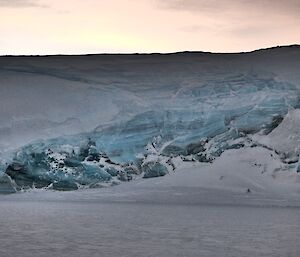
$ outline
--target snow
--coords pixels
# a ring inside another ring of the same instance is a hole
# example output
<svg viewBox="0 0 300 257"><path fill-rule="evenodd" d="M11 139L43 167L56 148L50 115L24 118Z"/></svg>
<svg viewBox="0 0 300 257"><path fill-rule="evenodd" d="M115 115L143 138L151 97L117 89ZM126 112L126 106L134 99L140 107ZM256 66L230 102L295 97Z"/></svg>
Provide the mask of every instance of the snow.
<svg viewBox="0 0 300 257"><path fill-rule="evenodd" d="M202 187L221 189L232 189L238 192L259 193L285 192L297 194L299 150L299 101L300 91L299 62L300 50L296 45L244 54L181 53L166 55L102 55L80 56L24 57L0 57L0 64L0 164L5 188L20 190L36 187L52 188L57 183L61 189L114 185L123 181L139 180L143 177L163 176L169 178L175 171L187 177L182 179L187 185L197 183ZM200 169L200 173L190 173L194 166ZM7 173L13 180L6 179Z"/></svg>
<svg viewBox="0 0 300 257"><path fill-rule="evenodd" d="M177 164L176 175L165 177L162 183L169 186L183 186L196 187L210 189L219 189L242 194L247 192L248 188L252 194L268 194L289 196L294 195L295 197L299 196L299 176L295 171L295 167L282 163L279 157L271 151L262 147L250 148L227 150L218 158L212 163L182 162L177 160Z"/></svg>
<svg viewBox="0 0 300 257"><path fill-rule="evenodd" d="M117 186L98 189L80 189L76 191L62 192L43 189L33 189L23 193L1 196L0 201L1 247L0 253L4 256L42 256L46 257L55 255L66 256L104 256L188 256L243 256L247 257L256 256L276 257L285 256L297 257L299 252L299 188L292 173L288 174L281 172L284 177L272 178L272 169L282 165L279 159L271 162L270 151L264 148L250 148L240 151L235 149L227 151L212 164L189 162L183 162L180 157L172 158L178 168L164 177L149 179L139 179ZM251 193L247 192L247 188L251 188Z"/></svg>
<svg viewBox="0 0 300 257"><path fill-rule="evenodd" d="M107 188L91 192L83 200L82 192L36 192L6 196L1 197L0 202L2 209L0 213L0 223L2 228L0 232L1 244L0 255L5 256L29 256L34 257L67 256L105 256L144 257L160 256L164 257L183 256L191 257L198 256L213 257L217 256L232 257L242 256L247 257L255 256L272 257L288 256L297 257L299 253L299 209L295 208L267 207L258 207L238 205L231 205L198 204L185 197L184 193L189 193L189 199L209 199L213 192L191 190L179 188L175 191L159 191L160 199L154 191L144 193L133 191L125 197L118 197L115 191L122 186ZM224 198L224 193L215 192L215 197ZM137 199L134 193L144 196ZM107 198L108 194L113 195L113 199Z"/></svg>
<svg viewBox="0 0 300 257"><path fill-rule="evenodd" d="M32 57L0 57L0 195L0 256L57 256L163 256L248 257L257 256L270 257L299 256L300 173L299 142L300 50L299 45L240 54L181 53L166 55L111 55Z"/></svg>
<svg viewBox="0 0 300 257"><path fill-rule="evenodd" d="M255 140L259 140L262 143L272 148L285 155L285 159L294 159L298 160L299 155L300 151L300 132L299 128L300 124L300 109L291 109L284 118L282 122L269 134L266 136L257 136Z"/></svg>

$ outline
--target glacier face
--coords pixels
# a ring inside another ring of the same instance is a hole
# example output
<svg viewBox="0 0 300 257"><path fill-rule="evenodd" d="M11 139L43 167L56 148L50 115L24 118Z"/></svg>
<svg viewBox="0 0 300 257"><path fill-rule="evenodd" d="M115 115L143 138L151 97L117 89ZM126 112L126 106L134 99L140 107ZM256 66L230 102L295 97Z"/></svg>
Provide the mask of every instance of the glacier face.
<svg viewBox="0 0 300 257"><path fill-rule="evenodd" d="M291 169L297 170L294 164L298 162L299 152L281 149L266 142L267 138L280 137L280 128L287 119L286 115L299 108L300 100L300 85L296 72L299 65L300 48L296 48L290 53L291 49L287 48L249 54L231 55L217 55L190 53L162 56L108 56L74 57L73 63L66 57L54 57L47 60L38 58L23 58L18 64L11 59L0 60L0 70L3 81L9 86L21 87L14 76L25 77L25 88L32 92L38 87L38 94L34 93L32 100L37 100L29 103L16 93L17 106L24 107L24 112L18 109L11 114L17 122L0 127L3 149L2 153L0 191L6 193L34 187L61 190L72 190L84 187L98 187L113 185L139 177L147 178L164 175L177 168L172 159L179 157L184 161L212 162L226 150L262 146L274 152L284 162L291 163ZM9 135L17 143L13 149L5 150L10 143L7 139ZM11 90L3 88L3 92L13 99ZM39 87L36 84L41 82L46 84ZM19 143L19 137L27 138ZM286 67L282 67L280 61L284 62ZM55 93L63 94L56 98ZM2 111L3 120L6 113ZM293 68L287 64L294 64Z"/></svg>

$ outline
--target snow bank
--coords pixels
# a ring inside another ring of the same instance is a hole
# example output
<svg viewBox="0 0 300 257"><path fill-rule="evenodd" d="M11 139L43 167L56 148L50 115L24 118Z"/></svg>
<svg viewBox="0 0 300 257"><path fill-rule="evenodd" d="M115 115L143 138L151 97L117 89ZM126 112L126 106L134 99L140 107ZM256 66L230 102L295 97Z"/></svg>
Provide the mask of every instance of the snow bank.
<svg viewBox="0 0 300 257"><path fill-rule="evenodd" d="M291 160L297 161L299 156L300 150L300 109L291 109L287 114L282 121L271 133L266 136L261 137L257 136L256 139L262 143L274 149L278 152L282 154L283 159L287 161L293 161Z"/></svg>

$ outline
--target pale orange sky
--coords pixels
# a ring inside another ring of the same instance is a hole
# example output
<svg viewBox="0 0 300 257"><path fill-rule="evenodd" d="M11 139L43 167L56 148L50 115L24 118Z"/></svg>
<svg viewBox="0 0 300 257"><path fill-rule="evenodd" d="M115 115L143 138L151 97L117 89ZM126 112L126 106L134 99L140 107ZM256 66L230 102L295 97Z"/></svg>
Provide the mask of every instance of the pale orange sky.
<svg viewBox="0 0 300 257"><path fill-rule="evenodd" d="M300 44L300 0L172 0L14 0L0 0L0 55L13 54L64 54L107 53L164 52L171 52L188 50L195 51L231 52L248 51L260 48L281 45Z"/></svg>

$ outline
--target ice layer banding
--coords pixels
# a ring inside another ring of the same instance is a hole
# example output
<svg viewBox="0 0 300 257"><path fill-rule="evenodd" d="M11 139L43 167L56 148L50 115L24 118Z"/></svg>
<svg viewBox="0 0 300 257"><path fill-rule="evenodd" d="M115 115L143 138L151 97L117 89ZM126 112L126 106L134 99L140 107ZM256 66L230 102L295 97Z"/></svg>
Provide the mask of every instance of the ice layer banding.
<svg viewBox="0 0 300 257"><path fill-rule="evenodd" d="M89 133L82 133L77 135L61 137L29 144L17 150L9 163L2 163L1 192L12 192L32 188L47 188L57 190L73 190L86 187L91 188L117 184L121 181L129 181L137 177L151 178L165 175L176 168L171 159L179 156L184 161L212 162L227 149L236 149L244 147L256 147L258 143L253 141L249 136L256 133L268 134L282 122L283 118L290 109L297 109L299 105L299 90L292 85L274 81L257 79L245 87L241 87L234 81L226 84L216 83L207 86L195 87L182 91L177 97L177 104L173 106L167 102L162 110L150 110L137 114L131 119L114 124L107 128L98 128ZM295 159L290 163L295 163L299 160Z"/></svg>

